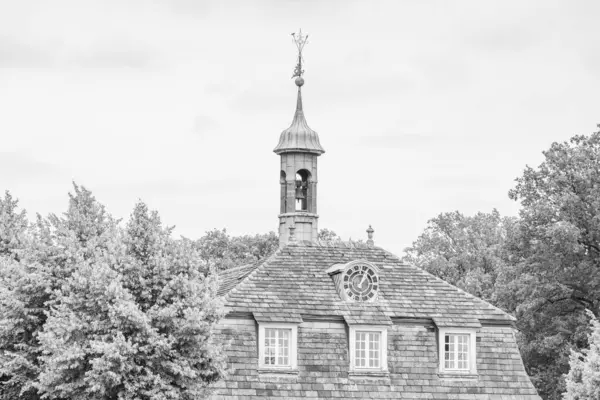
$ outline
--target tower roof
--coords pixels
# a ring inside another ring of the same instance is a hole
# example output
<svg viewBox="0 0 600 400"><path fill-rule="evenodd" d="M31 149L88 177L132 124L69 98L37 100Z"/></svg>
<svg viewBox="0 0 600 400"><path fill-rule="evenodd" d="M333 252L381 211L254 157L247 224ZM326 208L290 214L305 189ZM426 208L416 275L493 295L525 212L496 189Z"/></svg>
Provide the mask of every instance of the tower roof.
<svg viewBox="0 0 600 400"><path fill-rule="evenodd" d="M303 47L307 43L308 35L302 35L301 29L298 35L292 34L298 50L298 61L292 78L296 77L295 82L298 87L297 104L294 118L290 127L285 130L281 133L278 145L275 147L274 152L278 154L289 152L303 152L314 153L319 155L325 152L320 143L319 138L317 133L309 127L304 116L302 103L301 88L304 83L302 64L303 59L302 54Z"/></svg>
<svg viewBox="0 0 600 400"><path fill-rule="evenodd" d="M307 152L321 154L325 152L320 143L317 132L311 129L307 123L304 115L302 103L301 86L304 82L303 78L296 78L296 83L298 87L297 105L293 120L290 126L281 133L278 145L275 147L274 152L278 154L289 152Z"/></svg>

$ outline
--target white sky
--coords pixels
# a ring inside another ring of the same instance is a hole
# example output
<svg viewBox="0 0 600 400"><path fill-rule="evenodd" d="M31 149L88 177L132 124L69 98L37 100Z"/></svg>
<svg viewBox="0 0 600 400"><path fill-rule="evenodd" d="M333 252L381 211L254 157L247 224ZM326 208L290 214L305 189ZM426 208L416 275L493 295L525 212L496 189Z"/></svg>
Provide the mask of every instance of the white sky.
<svg viewBox="0 0 600 400"><path fill-rule="evenodd" d="M326 153L319 159L319 225L336 231L342 238L365 239L368 225L373 224L376 244L398 254L416 238L430 218L441 212L457 210L467 214L498 208L502 214L516 214L519 206L506 196L526 164L538 165L550 144L578 134L591 134L600 120L600 1L320 1L78 0L28 1L0 0L0 189L10 189L30 215L65 211L72 180L91 189L114 216L127 218L136 200L142 198L182 235L197 239L208 229L226 227L231 234L262 233L277 229L279 204L279 160L272 150L293 116L296 89L292 77L296 51L289 34L300 27L311 36L305 50L304 110L310 127L318 132Z"/></svg>

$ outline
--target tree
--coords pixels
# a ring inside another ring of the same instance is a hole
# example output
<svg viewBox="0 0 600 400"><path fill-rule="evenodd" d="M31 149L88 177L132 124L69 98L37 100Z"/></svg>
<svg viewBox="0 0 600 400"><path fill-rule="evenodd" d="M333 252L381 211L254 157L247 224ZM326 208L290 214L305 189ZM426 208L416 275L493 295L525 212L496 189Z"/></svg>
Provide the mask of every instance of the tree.
<svg viewBox="0 0 600 400"><path fill-rule="evenodd" d="M6 190L4 199L0 198L0 256L6 256L18 259L18 250L23 248L28 222L25 210L18 211L18 200L12 198L10 193Z"/></svg>
<svg viewBox="0 0 600 400"><path fill-rule="evenodd" d="M38 217L36 223L29 228L28 239L19 259L0 257L0 399L103 399L195 399L204 396L208 384L223 377L225 365L222 349L213 339L213 329L224 312L216 295L217 285L214 268L204 263L190 240L171 238L171 228L164 228L157 213L149 211L145 204L138 202L124 230L87 189L74 185L74 194L70 194L68 211L62 216Z"/></svg>
<svg viewBox="0 0 600 400"><path fill-rule="evenodd" d="M219 271L246 264L258 262L268 257L278 248L279 244L278 236L272 231L267 234L247 235L232 237L227 233L226 229L219 230L214 228L195 242L195 246L198 250L202 259L206 263L214 263Z"/></svg>
<svg viewBox="0 0 600 400"><path fill-rule="evenodd" d="M50 313L40 340L44 349L43 366L38 386L43 393L51 398L88 399L195 399L203 396L207 385L223 376L226 367L220 346L211 341L213 327L223 315L222 307L216 296L216 274L209 272L206 277L200 267L200 259L190 241L170 239L170 228L163 228L157 214L148 210L145 204L138 203L127 226L123 241L119 234L113 237L112 252L96 253L96 257L80 260L78 267L71 277L67 278Z"/></svg>
<svg viewBox="0 0 600 400"><path fill-rule="evenodd" d="M589 345L589 349L584 349L580 351L572 351L570 357L570 369L565 378L566 382L566 391L563 397L566 400L595 400L600 398L600 323L592 311L587 310L587 314L590 319L590 324L591 332L588 333L587 337Z"/></svg>
<svg viewBox="0 0 600 400"><path fill-rule="evenodd" d="M510 262L510 255L506 250L505 244L510 238L516 223L515 218L501 217L498 211L494 209L490 214L478 213L473 216L465 216L457 211L440 214L429 221L425 230L410 247L405 249L406 254L403 260L419 267L474 295L492 302L498 303L500 294L496 292L498 278L507 267Z"/></svg>
<svg viewBox="0 0 600 400"><path fill-rule="evenodd" d="M326 228L324 228L319 230L318 235L318 240L327 241L340 241L341 239L335 232Z"/></svg>
<svg viewBox="0 0 600 400"><path fill-rule="evenodd" d="M517 273L522 300L517 311L522 337L521 351L528 370L541 395L548 399L559 399L564 388L563 375L568 372L570 350L584 347L587 343L587 326L586 307L597 312L600 301L600 131L588 136L578 135L563 143L553 143L549 149L543 153L545 158L538 168L527 167L514 188L509 193L510 198L521 202L519 230L521 239L516 252L521 260Z"/></svg>
<svg viewBox="0 0 600 400"><path fill-rule="evenodd" d="M36 384L42 368L40 359L43 349L39 341L40 335L44 329L51 307L56 304L57 296L66 280L75 272L82 260L90 259L99 252L108 251L110 247L108 240L116 228L116 221L112 220L88 190L74 184L75 194L69 194L69 208L62 218L52 214L46 219L38 216L36 223L29 230L30 240L18 253L18 261L0 263L0 374L3 378L3 399L23 398L28 399L37 399L41 395ZM11 210L14 216L15 201L6 202L13 205L5 208Z"/></svg>

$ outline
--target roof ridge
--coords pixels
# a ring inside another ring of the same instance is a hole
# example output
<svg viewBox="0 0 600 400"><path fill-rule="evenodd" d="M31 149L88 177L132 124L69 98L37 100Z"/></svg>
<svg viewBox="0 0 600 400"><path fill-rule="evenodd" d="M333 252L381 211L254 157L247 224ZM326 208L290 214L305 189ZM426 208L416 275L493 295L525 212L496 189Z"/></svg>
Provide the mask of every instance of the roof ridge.
<svg viewBox="0 0 600 400"><path fill-rule="evenodd" d="M248 263L234 267L228 268L221 271L222 273L226 273L230 271L235 271L240 269L245 268L251 265L257 264L261 261L253 261L255 262Z"/></svg>
<svg viewBox="0 0 600 400"><path fill-rule="evenodd" d="M309 247L313 247L336 248L351 248L361 249L370 248L367 243L363 241L347 240L326 240L318 239L311 242L316 246L306 246ZM304 245L304 243L300 242L299 245ZM380 248L375 246L372 248Z"/></svg>

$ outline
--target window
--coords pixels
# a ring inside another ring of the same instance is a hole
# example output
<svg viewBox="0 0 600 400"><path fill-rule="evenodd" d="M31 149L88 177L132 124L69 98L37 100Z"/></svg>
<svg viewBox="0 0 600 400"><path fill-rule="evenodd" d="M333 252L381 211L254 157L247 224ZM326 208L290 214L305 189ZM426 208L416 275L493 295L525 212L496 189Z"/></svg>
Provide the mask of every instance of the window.
<svg viewBox="0 0 600 400"><path fill-rule="evenodd" d="M444 337L445 346L444 353L444 369L469 370L469 334L445 334Z"/></svg>
<svg viewBox="0 0 600 400"><path fill-rule="evenodd" d="M440 352L439 350L440 363L440 373L476 374L476 329L442 328L439 330Z"/></svg>
<svg viewBox="0 0 600 400"><path fill-rule="evenodd" d="M369 332L357 331L355 334L355 368L380 368L380 358L381 347L380 332Z"/></svg>
<svg viewBox="0 0 600 400"><path fill-rule="evenodd" d="M387 371L387 326L350 326L350 371L362 371L366 372L371 371Z"/></svg>
<svg viewBox="0 0 600 400"><path fill-rule="evenodd" d="M259 369L268 369L289 370L297 368L297 324L293 323L259 323Z"/></svg>
<svg viewBox="0 0 600 400"><path fill-rule="evenodd" d="M265 365L274 366L289 366L290 360L289 344L291 333L291 329L265 328L264 347L264 359L263 361Z"/></svg>

